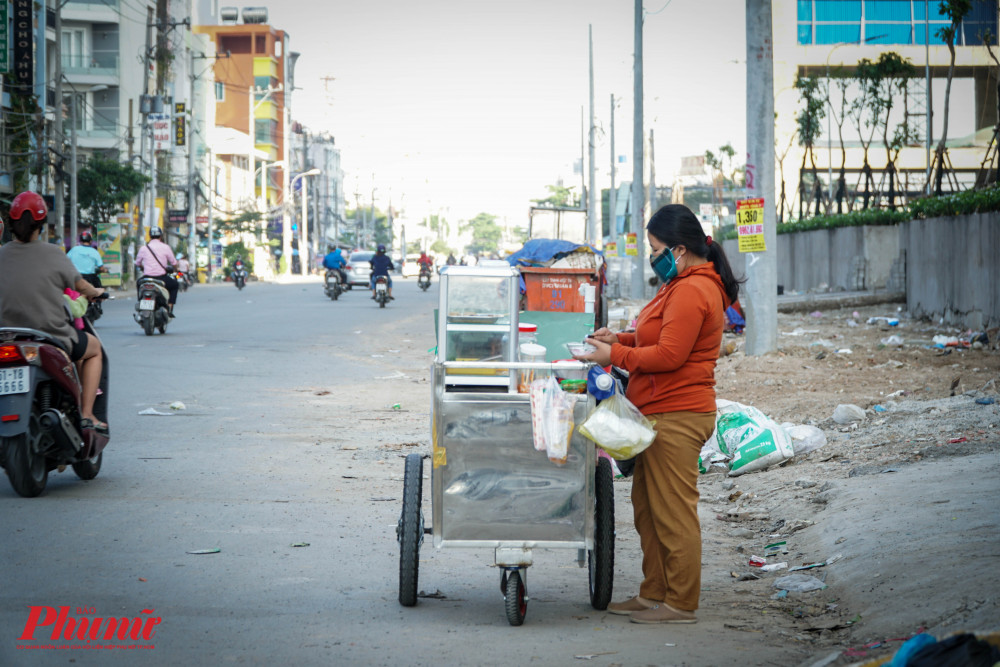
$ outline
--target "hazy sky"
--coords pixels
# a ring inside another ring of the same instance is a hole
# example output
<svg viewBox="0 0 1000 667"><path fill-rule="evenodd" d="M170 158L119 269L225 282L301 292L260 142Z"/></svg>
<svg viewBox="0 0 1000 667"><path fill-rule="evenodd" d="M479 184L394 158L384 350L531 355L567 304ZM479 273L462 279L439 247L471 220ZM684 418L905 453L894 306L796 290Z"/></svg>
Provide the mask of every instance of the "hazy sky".
<svg viewBox="0 0 1000 667"><path fill-rule="evenodd" d="M588 24L593 25L598 188L609 186L611 93L620 98L615 117L615 152L628 158L619 168L617 182L632 179L633 4L631 0L285 0L268 4L270 24L289 33L290 50L299 52L292 116L314 130L330 131L341 149L349 206L354 207L354 191L361 191L362 203L370 200L374 176L376 205L385 210L391 193L392 204L414 219L439 210L450 219L469 218L482 211L505 217L513 224L526 224L530 199L547 196L546 187L561 178L579 191L580 177L571 170L581 151L581 106L588 115ZM702 154L731 140L740 155L745 145L745 3L741 0L646 0L644 33L645 127L655 131L656 182L670 184L682 156Z"/></svg>

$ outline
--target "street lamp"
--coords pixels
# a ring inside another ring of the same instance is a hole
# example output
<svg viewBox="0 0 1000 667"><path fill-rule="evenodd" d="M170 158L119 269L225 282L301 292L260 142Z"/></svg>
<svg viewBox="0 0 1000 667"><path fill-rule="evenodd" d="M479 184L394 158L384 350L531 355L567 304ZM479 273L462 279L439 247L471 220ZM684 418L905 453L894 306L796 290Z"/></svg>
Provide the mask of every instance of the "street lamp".
<svg viewBox="0 0 1000 667"><path fill-rule="evenodd" d="M308 232L307 228L308 222L307 209L307 181L303 178L302 185L301 210L301 216L299 234L300 271L303 276L308 275L309 254L308 247ZM322 171L318 168L314 168L296 175L292 180L290 186L291 191L294 191L295 181L303 177L319 175Z"/></svg>

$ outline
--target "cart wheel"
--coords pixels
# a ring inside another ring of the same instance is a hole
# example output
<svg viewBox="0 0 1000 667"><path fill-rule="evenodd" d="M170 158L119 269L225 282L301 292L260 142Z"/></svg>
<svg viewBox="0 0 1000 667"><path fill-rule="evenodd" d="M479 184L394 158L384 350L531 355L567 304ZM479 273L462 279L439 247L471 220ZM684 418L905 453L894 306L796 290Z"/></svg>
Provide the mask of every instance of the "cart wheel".
<svg viewBox="0 0 1000 667"><path fill-rule="evenodd" d="M402 512L397 527L397 540L400 546L399 583L399 603L404 606L414 606L417 600L418 564L419 547L423 540L423 520L421 509L423 460L421 454L411 454L406 457L405 468Z"/></svg>
<svg viewBox="0 0 1000 667"><path fill-rule="evenodd" d="M519 626L523 624L527 608L526 588L521 577L518 569L514 569L505 574L506 583L505 590L505 608L508 621L513 626Z"/></svg>
<svg viewBox="0 0 1000 667"><path fill-rule="evenodd" d="M614 561L614 504L613 475L610 463L606 458L599 457L595 471L595 524L594 549L588 552L589 579L591 603L594 608L600 610L606 609L612 597Z"/></svg>

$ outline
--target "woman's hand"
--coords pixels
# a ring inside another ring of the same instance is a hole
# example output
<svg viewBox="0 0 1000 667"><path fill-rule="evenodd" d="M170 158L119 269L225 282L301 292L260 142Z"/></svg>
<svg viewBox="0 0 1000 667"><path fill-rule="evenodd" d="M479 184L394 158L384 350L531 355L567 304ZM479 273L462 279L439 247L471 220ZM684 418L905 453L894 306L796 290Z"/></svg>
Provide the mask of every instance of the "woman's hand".
<svg viewBox="0 0 1000 667"><path fill-rule="evenodd" d="M607 331L605 328L596 332L594 336L588 336L587 341L590 345L594 346L595 350L589 353L582 355L574 355L573 358L577 360L593 362L602 367L610 365L611 361L611 342L606 342L595 336L602 331ZM617 337L612 333L608 332L614 340L613 342L617 342Z"/></svg>
<svg viewBox="0 0 1000 667"><path fill-rule="evenodd" d="M606 327L602 327L593 333L587 336L588 339L592 339L605 343L609 345L619 342L616 334ZM590 340L591 344L593 344L592 340Z"/></svg>

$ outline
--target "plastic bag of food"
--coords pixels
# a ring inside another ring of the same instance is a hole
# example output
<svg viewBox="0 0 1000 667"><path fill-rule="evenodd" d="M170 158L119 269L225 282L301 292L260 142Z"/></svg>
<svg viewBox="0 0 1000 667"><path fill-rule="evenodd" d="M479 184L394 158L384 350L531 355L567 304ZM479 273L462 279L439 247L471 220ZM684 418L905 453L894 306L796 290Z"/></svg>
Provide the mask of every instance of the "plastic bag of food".
<svg viewBox="0 0 1000 667"><path fill-rule="evenodd" d="M531 407L533 443L536 450L545 451L550 460L559 465L564 465L568 457L569 445L574 426L573 413L573 399L562 390L554 376L532 381L529 391L529 399Z"/></svg>
<svg viewBox="0 0 1000 667"><path fill-rule="evenodd" d="M655 437L653 423L648 419L619 391L612 396L602 401L579 427L579 431L598 445L615 460L626 460L634 457L649 447Z"/></svg>

